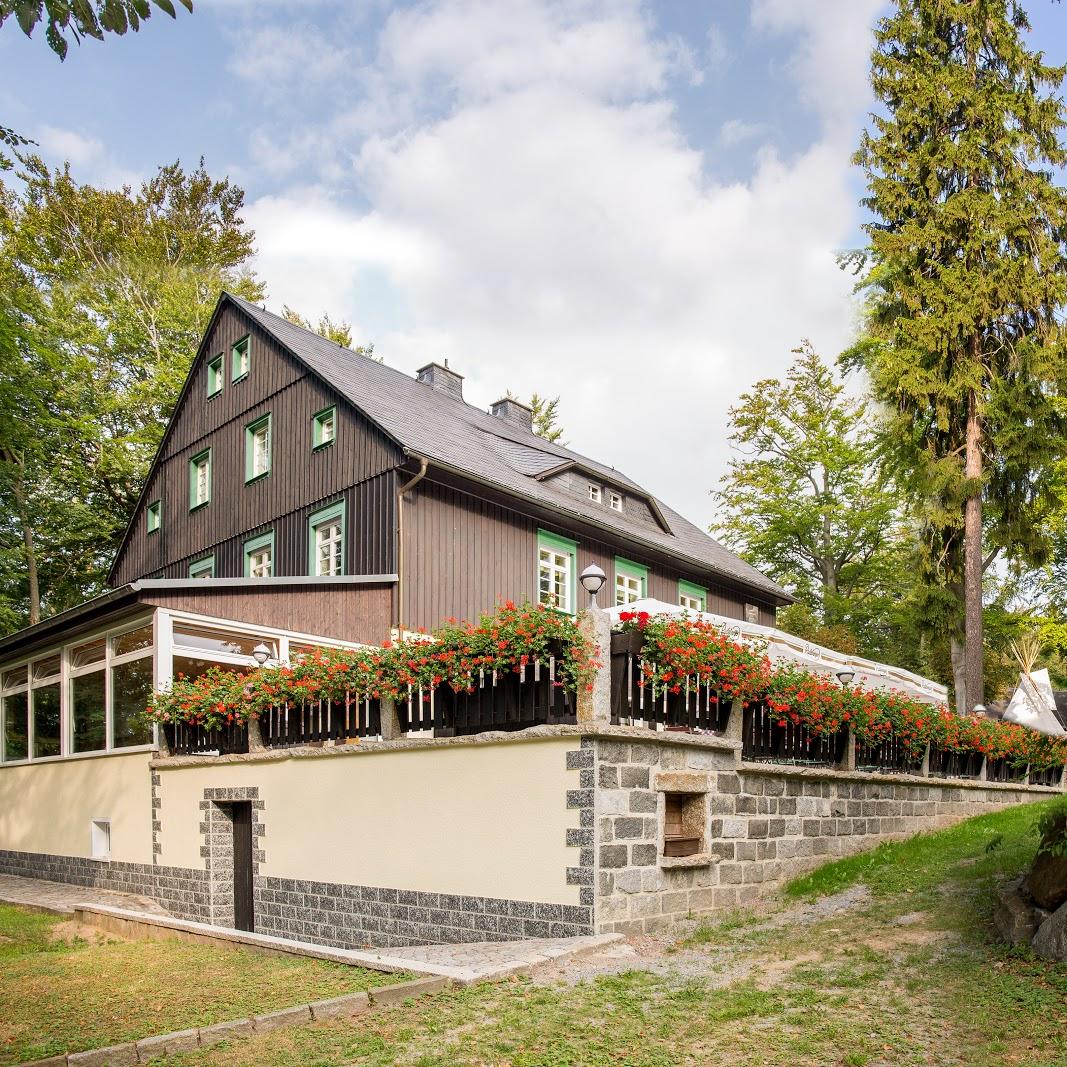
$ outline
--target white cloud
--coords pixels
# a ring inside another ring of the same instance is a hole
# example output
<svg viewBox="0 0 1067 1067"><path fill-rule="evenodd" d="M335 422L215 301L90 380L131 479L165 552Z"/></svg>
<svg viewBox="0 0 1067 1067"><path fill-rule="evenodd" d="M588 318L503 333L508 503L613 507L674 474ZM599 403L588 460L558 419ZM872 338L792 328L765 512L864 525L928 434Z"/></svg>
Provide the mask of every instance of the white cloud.
<svg viewBox="0 0 1067 1067"><path fill-rule="evenodd" d="M732 146L760 136L767 131L767 125L763 123L753 123L738 119L729 119L722 124L719 133L719 141L725 146Z"/></svg>
<svg viewBox="0 0 1067 1067"><path fill-rule="evenodd" d="M33 130L33 138L37 143L36 151L46 160L55 165L70 163L75 179L80 182L91 183L110 188L120 188L126 185L137 187L143 179L141 175L124 167L115 160L99 138L56 126L45 125Z"/></svg>
<svg viewBox="0 0 1067 1067"><path fill-rule="evenodd" d="M700 523L710 519L708 493L725 467L727 408L755 379L784 371L792 346L807 335L830 356L846 342L851 325L850 280L837 269L833 254L853 230L856 215L840 101L823 101L811 83L811 67L829 46L821 3L806 5L806 20L769 0L760 5L760 26L796 34L796 75L834 130L787 163L763 147L747 182L712 184L702 155L682 134L667 89L679 70L677 56L637 5L521 1L505 6L468 0L440 1L391 15L366 82L393 110L369 137L356 135L368 115L337 114L317 132L342 148L335 164L370 206L358 209L320 184L256 201L248 214L259 236L261 270L274 302L349 317L363 337L368 326L385 360L410 372L428 358L448 357L465 376L468 399L484 407L505 390L558 394L571 445L628 472ZM855 69L865 70L868 42L847 17L849 46L856 54L823 84L855 85ZM436 91L447 106L425 107ZM738 122L730 136L749 132Z"/></svg>

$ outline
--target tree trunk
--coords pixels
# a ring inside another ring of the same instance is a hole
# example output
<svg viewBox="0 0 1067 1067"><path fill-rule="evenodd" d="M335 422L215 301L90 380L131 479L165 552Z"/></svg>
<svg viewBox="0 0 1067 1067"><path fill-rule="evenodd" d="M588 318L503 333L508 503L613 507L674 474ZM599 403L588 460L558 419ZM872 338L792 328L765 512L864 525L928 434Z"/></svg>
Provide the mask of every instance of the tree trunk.
<svg viewBox="0 0 1067 1067"><path fill-rule="evenodd" d="M26 568L28 587L28 625L34 625L41 620L41 607L38 570L33 526L30 519L25 486L25 470L22 458L12 450L4 448L2 459L13 467L12 492L16 507L17 518L22 533L24 560Z"/></svg>
<svg viewBox="0 0 1067 1067"><path fill-rule="evenodd" d="M965 476L969 484L964 513L964 627L965 639L964 652L967 712L972 711L976 705L984 703L983 658L983 615L982 592L983 556L982 535L982 485L983 461L981 451L981 432L975 392L971 390L968 395L968 403L965 445Z"/></svg>
<svg viewBox="0 0 1067 1067"><path fill-rule="evenodd" d="M953 676L953 684L956 712L962 715L967 713L967 691L964 652L964 646L956 635L952 634L950 638L950 653Z"/></svg>

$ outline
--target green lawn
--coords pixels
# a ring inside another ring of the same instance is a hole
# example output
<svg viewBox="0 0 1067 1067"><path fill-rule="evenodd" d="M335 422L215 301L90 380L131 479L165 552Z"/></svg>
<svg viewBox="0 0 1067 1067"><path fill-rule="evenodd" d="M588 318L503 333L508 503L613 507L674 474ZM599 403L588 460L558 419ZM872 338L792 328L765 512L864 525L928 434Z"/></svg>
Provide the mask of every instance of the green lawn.
<svg viewBox="0 0 1067 1067"><path fill-rule="evenodd" d="M570 985L540 985L528 979L451 991L355 1020L308 1025L182 1057L184 1066L255 1067L349 1064L416 1067L674 1067L678 1065L813 1065L915 1065L1067 1067L1067 966L1051 965L997 944L989 926L996 882L1022 869L1036 851L1035 806L975 819L958 827L837 863L791 885L786 897L797 903L863 883L872 891L868 902L811 923L774 926L735 914L706 924L677 951L663 975L637 971Z"/></svg>
<svg viewBox="0 0 1067 1067"><path fill-rule="evenodd" d="M346 967L315 960L268 955L176 941L71 940L63 918L0 904L0 1064L9 1064L126 1041L156 1034L229 1020L396 981L406 977Z"/></svg>

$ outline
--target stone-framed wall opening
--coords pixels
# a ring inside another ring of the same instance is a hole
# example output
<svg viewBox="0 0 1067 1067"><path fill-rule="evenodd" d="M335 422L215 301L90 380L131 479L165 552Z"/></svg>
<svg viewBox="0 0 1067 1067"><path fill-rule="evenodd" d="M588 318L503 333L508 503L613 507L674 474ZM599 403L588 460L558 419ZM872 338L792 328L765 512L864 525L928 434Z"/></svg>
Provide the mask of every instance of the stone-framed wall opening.
<svg viewBox="0 0 1067 1067"><path fill-rule="evenodd" d="M262 817L264 802L260 800L258 787L206 788L200 806L204 818L199 827L205 843L200 848L207 870L207 921L212 925L233 929L235 924L234 901L234 853L233 804L243 802L251 802L253 897L256 903L255 914L259 913L258 903L261 896L260 866L264 861L262 844L265 828Z"/></svg>

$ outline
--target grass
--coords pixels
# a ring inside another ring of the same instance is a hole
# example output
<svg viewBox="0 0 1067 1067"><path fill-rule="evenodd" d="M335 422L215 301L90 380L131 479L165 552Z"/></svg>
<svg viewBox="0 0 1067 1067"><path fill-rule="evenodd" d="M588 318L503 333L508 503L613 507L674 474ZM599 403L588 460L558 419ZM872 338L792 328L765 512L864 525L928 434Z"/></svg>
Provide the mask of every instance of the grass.
<svg viewBox="0 0 1067 1067"><path fill-rule="evenodd" d="M71 935L71 924L58 917L0 904L0 1064L9 1064L141 1038L146 1036L228 1020L396 981L405 977L346 967L317 960L273 956L176 941L87 940Z"/></svg>
<svg viewBox="0 0 1067 1067"><path fill-rule="evenodd" d="M323 1022L181 1057L182 1067L288 1067L292 1065L384 1067L678 1067L684 1065L902 1067L937 1065L1067 1067L1067 966L1052 965L995 943L989 921L996 882L1024 867L1036 851L1035 808L1011 810L830 865L790 886L787 900L801 902L864 882L872 890L869 903L812 923L771 926L742 913L719 917L665 957L661 974L638 970L567 985L520 979L446 992L349 1022Z"/></svg>

